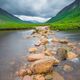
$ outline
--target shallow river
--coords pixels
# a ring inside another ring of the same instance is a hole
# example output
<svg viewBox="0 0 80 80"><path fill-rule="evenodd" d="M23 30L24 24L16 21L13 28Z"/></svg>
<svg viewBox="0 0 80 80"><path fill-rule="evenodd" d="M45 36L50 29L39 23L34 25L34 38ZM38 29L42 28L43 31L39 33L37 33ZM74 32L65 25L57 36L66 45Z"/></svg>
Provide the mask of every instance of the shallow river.
<svg viewBox="0 0 80 80"><path fill-rule="evenodd" d="M30 30L26 31L0 31L0 80L15 80L15 73L18 68L23 64L25 63L23 62L27 62L26 61L24 57L28 54L27 49L28 51L28 48L32 47L34 43L35 43L37 39L35 38L31 38L27 39L26 37L31 34L32 31ZM62 38L66 37L73 41L79 41L80 43L80 32L75 32L77 33L71 32L73 33L69 32L56 32L56 36L60 38ZM73 72L76 73L71 75L75 77L74 78L73 80L80 80L79 75L80 77L80 74L77 74L80 72L80 69L78 73L77 71L77 73ZM75 68L78 68L79 70L80 67L75 66L77 67ZM64 76L65 78L68 76ZM61 73L62 75L64 74L62 73ZM80 66L79 63L78 65ZM70 74L65 74L68 75ZM16 80L18 80L17 78Z"/></svg>

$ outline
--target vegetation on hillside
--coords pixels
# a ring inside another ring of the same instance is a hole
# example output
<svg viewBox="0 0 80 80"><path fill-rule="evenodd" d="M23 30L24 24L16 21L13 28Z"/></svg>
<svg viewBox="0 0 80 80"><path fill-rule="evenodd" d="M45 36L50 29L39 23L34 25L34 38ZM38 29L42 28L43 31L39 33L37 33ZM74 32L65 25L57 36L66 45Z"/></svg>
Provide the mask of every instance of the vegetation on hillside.
<svg viewBox="0 0 80 80"><path fill-rule="evenodd" d="M52 29L56 29L65 30L80 29L80 3L79 5L80 1L80 0L77 1L79 2L76 1L74 2L70 5L66 7L58 13L55 17L51 18L48 22Z"/></svg>

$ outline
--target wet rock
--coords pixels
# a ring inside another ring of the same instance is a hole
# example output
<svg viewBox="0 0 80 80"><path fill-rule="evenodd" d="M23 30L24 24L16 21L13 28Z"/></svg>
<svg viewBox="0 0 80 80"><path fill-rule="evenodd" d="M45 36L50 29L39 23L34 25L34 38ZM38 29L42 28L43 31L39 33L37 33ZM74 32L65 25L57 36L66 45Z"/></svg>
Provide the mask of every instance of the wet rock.
<svg viewBox="0 0 80 80"><path fill-rule="evenodd" d="M41 54L43 53L39 54L30 54L27 58L27 60L31 62L34 61L42 59L45 57L45 54Z"/></svg>
<svg viewBox="0 0 80 80"><path fill-rule="evenodd" d="M67 72L69 72L73 70L73 66L72 68L71 66L66 64L65 66L64 64L63 70Z"/></svg>
<svg viewBox="0 0 80 80"><path fill-rule="evenodd" d="M53 74L53 79L51 80L64 80L64 77L60 74L59 73L54 71Z"/></svg>
<svg viewBox="0 0 80 80"><path fill-rule="evenodd" d="M58 48L57 53L57 58L60 60L65 60L67 56L67 50L64 48Z"/></svg>
<svg viewBox="0 0 80 80"><path fill-rule="evenodd" d="M50 31L49 27L47 26L40 26L35 29L37 31L35 32L43 36L47 36Z"/></svg>
<svg viewBox="0 0 80 80"><path fill-rule="evenodd" d="M23 80L33 80L31 76L27 75L28 76L24 76Z"/></svg>
<svg viewBox="0 0 80 80"><path fill-rule="evenodd" d="M31 76L32 72L30 68L28 68L27 67L26 72L29 76L30 74Z"/></svg>
<svg viewBox="0 0 80 80"><path fill-rule="evenodd" d="M59 42L59 39L58 39L54 37L52 40L52 42Z"/></svg>
<svg viewBox="0 0 80 80"><path fill-rule="evenodd" d="M16 75L20 77L23 77L27 75L31 75L32 73L31 68L24 68L20 69L20 70L16 72Z"/></svg>
<svg viewBox="0 0 80 80"><path fill-rule="evenodd" d="M48 80L52 80L53 79L53 75L51 74L49 74L45 76L45 79Z"/></svg>
<svg viewBox="0 0 80 80"><path fill-rule="evenodd" d="M27 71L24 69L20 69L20 70L16 72L16 76L17 75L20 77L25 77L23 76L27 75Z"/></svg>
<svg viewBox="0 0 80 80"><path fill-rule="evenodd" d="M46 45L48 43L48 39L44 38L39 41L41 41L41 45Z"/></svg>
<svg viewBox="0 0 80 80"><path fill-rule="evenodd" d="M68 52L67 55L67 59L71 60L78 57L78 55L72 52Z"/></svg>
<svg viewBox="0 0 80 80"><path fill-rule="evenodd" d="M36 74L33 78L33 80L45 80L45 77L42 75L37 74L37 76Z"/></svg>
<svg viewBox="0 0 80 80"><path fill-rule="evenodd" d="M67 45L72 48L76 45L75 44L70 42L67 44Z"/></svg>
<svg viewBox="0 0 80 80"><path fill-rule="evenodd" d="M69 41L66 39L63 39L59 40L60 43L67 44Z"/></svg>
<svg viewBox="0 0 80 80"><path fill-rule="evenodd" d="M39 41L34 45L36 46L40 46L41 44L41 42Z"/></svg>
<svg viewBox="0 0 80 80"><path fill-rule="evenodd" d="M42 53L48 56L52 56L53 54L53 52L51 50L47 49Z"/></svg>
<svg viewBox="0 0 80 80"><path fill-rule="evenodd" d="M31 48L28 50L30 53L35 53L37 50L37 48L35 47Z"/></svg>
<svg viewBox="0 0 80 80"><path fill-rule="evenodd" d="M36 61L34 63L33 62L31 66L33 73L39 73L37 74L41 73L45 73L50 71L50 70L53 66L54 65L58 64L59 62L60 61L53 57L46 57L46 58Z"/></svg>

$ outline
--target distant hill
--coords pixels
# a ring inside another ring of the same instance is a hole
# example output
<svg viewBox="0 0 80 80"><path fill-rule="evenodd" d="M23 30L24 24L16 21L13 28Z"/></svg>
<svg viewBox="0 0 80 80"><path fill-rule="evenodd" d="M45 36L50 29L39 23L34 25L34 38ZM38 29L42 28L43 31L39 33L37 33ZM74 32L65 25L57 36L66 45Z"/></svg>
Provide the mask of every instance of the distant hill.
<svg viewBox="0 0 80 80"><path fill-rule="evenodd" d="M11 22L9 21L16 22L23 22L18 18L16 17L4 10L0 8L0 22L9 22L7 21Z"/></svg>
<svg viewBox="0 0 80 80"><path fill-rule="evenodd" d="M48 22L49 23L56 23L54 22L59 23L68 23L66 22L71 23L80 23L80 0L75 0L73 3L67 6L60 11L56 16L51 18Z"/></svg>

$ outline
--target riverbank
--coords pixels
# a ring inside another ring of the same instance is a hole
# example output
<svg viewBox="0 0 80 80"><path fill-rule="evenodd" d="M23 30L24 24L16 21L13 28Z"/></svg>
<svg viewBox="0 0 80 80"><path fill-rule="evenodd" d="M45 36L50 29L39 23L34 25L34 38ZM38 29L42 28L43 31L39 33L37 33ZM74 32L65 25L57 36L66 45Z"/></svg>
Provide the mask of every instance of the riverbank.
<svg viewBox="0 0 80 80"><path fill-rule="evenodd" d="M51 30L55 30L66 31L75 30L79 30L80 28L80 24L78 23L79 24L75 23L47 23L39 24L33 23L35 24L31 23L19 23L11 22L8 22L4 23L0 23L0 30L21 30L30 29L34 29L35 27L42 26L50 26Z"/></svg>

